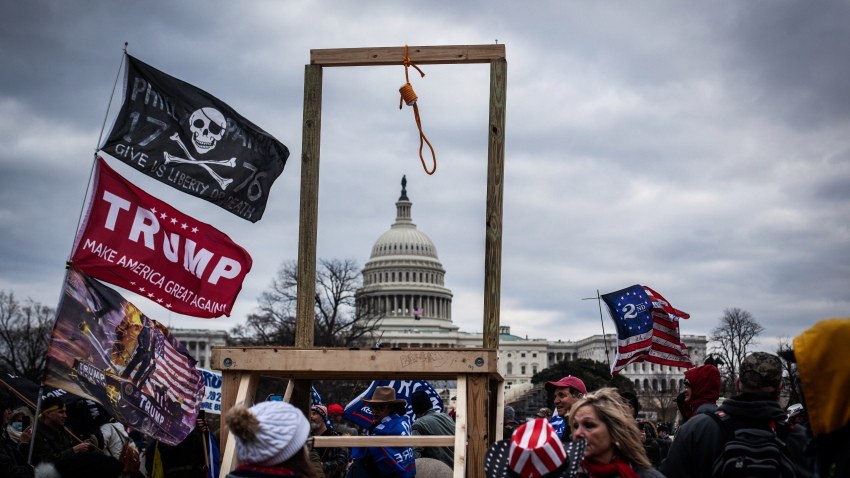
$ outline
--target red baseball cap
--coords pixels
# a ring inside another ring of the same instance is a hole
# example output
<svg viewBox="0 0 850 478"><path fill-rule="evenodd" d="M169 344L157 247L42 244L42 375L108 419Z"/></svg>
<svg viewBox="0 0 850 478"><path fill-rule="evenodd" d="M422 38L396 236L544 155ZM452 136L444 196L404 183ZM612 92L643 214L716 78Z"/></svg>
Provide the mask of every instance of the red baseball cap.
<svg viewBox="0 0 850 478"><path fill-rule="evenodd" d="M544 387L547 392L551 393L555 392L556 388L567 387L571 387L577 390L584 395L588 394L587 393L586 387L582 380L571 376L567 376L556 382L547 382Z"/></svg>
<svg viewBox="0 0 850 478"><path fill-rule="evenodd" d="M340 405L336 404L333 404L328 407L328 414L331 416L343 415L343 409Z"/></svg>

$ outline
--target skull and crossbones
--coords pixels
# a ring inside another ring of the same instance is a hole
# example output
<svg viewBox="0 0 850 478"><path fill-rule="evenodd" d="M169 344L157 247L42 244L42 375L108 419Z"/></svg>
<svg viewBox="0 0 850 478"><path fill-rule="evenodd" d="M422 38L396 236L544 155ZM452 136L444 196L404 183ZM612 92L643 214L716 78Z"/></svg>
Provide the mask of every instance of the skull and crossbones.
<svg viewBox="0 0 850 478"><path fill-rule="evenodd" d="M207 107L196 110L191 116L189 122L192 135L192 143L198 154L205 154L215 148L217 144L222 138L225 131L226 121L223 115L217 109ZM226 189L233 179L223 177L214 172L208 165L217 165L235 167L235 157L228 160L196 160L190 153L177 132L169 138L176 142L184 152L188 159L173 156L167 152L164 152L165 164L172 163L194 164L203 167L219 184L222 190Z"/></svg>

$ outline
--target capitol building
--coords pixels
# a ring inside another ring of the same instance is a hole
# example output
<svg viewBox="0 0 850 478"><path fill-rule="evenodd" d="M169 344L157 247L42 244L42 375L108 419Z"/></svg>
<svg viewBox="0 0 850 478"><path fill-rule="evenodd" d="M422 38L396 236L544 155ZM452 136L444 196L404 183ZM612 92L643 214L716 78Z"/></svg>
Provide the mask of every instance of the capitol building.
<svg viewBox="0 0 850 478"><path fill-rule="evenodd" d="M406 182L403 178L401 195L396 203L396 218L390 229L381 235L372 247L370 258L362 270L363 286L356 293L357 308L362 312L364 308L380 317L377 334L383 347L482 347L483 334L460 331L452 321L452 293L445 283L446 270L439 259L437 249L428 236L417 228L412 219L412 203L407 195ZM511 334L509 325L504 323L501 327L498 355L500 371L506 382L506 398L530 388L532 375L554 363L584 358L605 362L606 341L613 361L616 348L615 334L597 335L574 341L545 338L523 338ZM681 389L684 380L683 369L644 362L630 365L620 373L633 381L638 391ZM688 347L694 364L701 364L706 356L707 336L682 335L681 339Z"/></svg>

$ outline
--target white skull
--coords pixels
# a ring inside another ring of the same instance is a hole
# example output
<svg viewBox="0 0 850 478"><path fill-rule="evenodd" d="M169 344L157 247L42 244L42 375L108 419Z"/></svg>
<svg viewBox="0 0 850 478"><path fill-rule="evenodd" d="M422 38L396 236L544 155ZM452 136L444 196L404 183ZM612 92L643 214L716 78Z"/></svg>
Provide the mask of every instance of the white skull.
<svg viewBox="0 0 850 478"><path fill-rule="evenodd" d="M204 154L215 148L217 141L221 140L226 128L226 121L224 116L216 109L207 107L195 111L190 118L190 129L192 133L192 141L196 150L200 154Z"/></svg>

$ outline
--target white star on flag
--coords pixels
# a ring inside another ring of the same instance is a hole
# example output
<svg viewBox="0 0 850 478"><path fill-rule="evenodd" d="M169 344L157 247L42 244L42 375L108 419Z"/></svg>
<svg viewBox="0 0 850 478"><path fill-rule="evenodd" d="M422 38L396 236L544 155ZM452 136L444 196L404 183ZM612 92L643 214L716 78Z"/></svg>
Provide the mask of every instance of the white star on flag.
<svg viewBox="0 0 850 478"><path fill-rule="evenodd" d="M167 215L164 213L163 212L160 216L160 218L164 220L165 219L167 218Z"/></svg>
<svg viewBox="0 0 850 478"><path fill-rule="evenodd" d="M159 303L161 303L164 301L161 299L157 299L158 304Z"/></svg>
<svg viewBox="0 0 850 478"><path fill-rule="evenodd" d="M191 231L194 233L197 233L198 229L197 227L193 227Z"/></svg>
<svg viewBox="0 0 850 478"><path fill-rule="evenodd" d="M167 308L171 308L173 306L171 304L167 304L166 306Z"/></svg>
<svg viewBox="0 0 850 478"><path fill-rule="evenodd" d="M139 290L142 292L146 291L145 290L144 286L143 288L142 286Z"/></svg>
<svg viewBox="0 0 850 478"><path fill-rule="evenodd" d="M153 293L149 293L148 296L149 298L153 298L154 294Z"/></svg>
<svg viewBox="0 0 850 478"><path fill-rule="evenodd" d="M188 227L187 224L183 223L181 226L181 228L185 230Z"/></svg>
<svg viewBox="0 0 850 478"><path fill-rule="evenodd" d="M155 208L151 208L151 212L155 214L157 213L155 212L157 212Z"/></svg>
<svg viewBox="0 0 850 478"><path fill-rule="evenodd" d="M173 224L176 224L177 222L178 221L174 218L172 218L170 222Z"/></svg>
<svg viewBox="0 0 850 478"><path fill-rule="evenodd" d="M131 285L136 285L136 283L134 282L130 282Z"/></svg>

